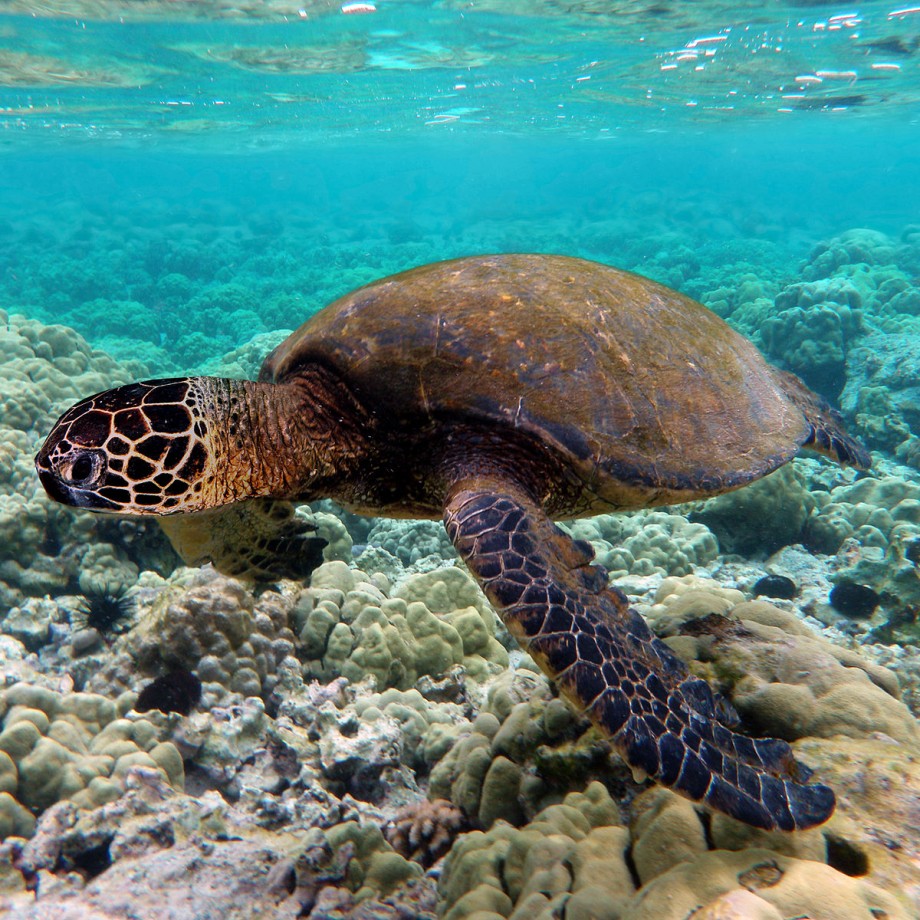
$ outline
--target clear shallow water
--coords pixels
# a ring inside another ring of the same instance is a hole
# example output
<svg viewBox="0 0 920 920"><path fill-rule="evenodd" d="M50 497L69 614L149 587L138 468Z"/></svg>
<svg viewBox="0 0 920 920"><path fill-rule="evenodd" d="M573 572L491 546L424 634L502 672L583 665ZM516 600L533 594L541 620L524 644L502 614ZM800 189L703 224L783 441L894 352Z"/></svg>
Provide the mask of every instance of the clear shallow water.
<svg viewBox="0 0 920 920"><path fill-rule="evenodd" d="M501 248L565 249L625 264L621 241L600 249L589 228L610 221L634 221L634 238L681 232L693 246L728 239L769 240L795 260L817 239L863 224L895 234L916 218L920 201L917 89L920 13L909 5L870 3L854 7L817 4L474 2L380 1L375 12L347 14L339 3L180 4L92 2L4 3L0 17L0 206L13 227L46 220L47 258L53 258L53 237L66 237L83 217L124 220L149 232L192 208L198 220L226 227L255 219L300 224L304 247L322 236L376 239L379 229L420 243L419 260L468 253L489 242ZM11 307L20 290L0 286L0 302Z"/></svg>

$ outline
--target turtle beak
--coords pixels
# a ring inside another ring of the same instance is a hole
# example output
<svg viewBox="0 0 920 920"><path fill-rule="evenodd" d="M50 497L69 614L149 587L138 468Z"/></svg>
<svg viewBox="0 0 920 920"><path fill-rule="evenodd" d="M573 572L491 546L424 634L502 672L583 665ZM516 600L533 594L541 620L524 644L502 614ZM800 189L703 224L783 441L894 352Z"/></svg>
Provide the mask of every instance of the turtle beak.
<svg viewBox="0 0 920 920"><path fill-rule="evenodd" d="M117 505L93 492L79 489L64 482L51 471L40 466L37 457L36 462L36 469L40 480L48 496L58 502L71 507L88 509L97 511L118 510Z"/></svg>

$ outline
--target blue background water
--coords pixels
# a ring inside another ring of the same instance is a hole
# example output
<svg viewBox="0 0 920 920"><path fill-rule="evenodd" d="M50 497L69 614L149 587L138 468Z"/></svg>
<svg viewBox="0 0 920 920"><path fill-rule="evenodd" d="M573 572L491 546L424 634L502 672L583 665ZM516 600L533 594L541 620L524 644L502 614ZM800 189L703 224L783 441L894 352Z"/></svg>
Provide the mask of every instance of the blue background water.
<svg viewBox="0 0 920 920"><path fill-rule="evenodd" d="M41 7L8 4L0 25L0 228L0 307L70 324L123 357L135 338L164 348L142 354L154 369L189 369L264 330L292 327L330 298L374 277L426 261L488 250L556 251L584 255L650 274L701 297L713 283L710 271L742 259L788 277L817 241L863 225L897 236L920 212L916 49L920 14L899 14L890 2L837 10L834 6L523 2L496 4L382 0L372 15L343 15L340 4L269 2L235 14L225 5L176 5L92 2ZM212 291L210 307L237 318L181 349L177 340L215 317L197 309L194 297ZM250 300L233 303L219 287L232 282L248 288ZM162 278L179 272L189 283L164 296ZM680 247L696 251L700 264L688 272Z"/></svg>

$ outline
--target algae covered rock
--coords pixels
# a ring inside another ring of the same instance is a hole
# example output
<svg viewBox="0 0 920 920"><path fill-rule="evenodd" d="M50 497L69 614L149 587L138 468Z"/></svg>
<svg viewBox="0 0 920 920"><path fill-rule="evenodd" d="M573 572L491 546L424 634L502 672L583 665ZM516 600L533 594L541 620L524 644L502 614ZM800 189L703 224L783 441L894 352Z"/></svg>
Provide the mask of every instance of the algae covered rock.
<svg viewBox="0 0 920 920"><path fill-rule="evenodd" d="M722 588L712 588L712 600L707 606L703 584L698 582L695 595L701 618L682 625L680 636L666 640L679 655L700 663L694 668L721 688L754 732L792 741L803 737L863 737L880 730L897 739L915 743L920 737L916 720L901 700L896 676L890 670L871 663L857 654L818 637L793 614L762 601L747 601L727 607ZM657 630L668 636L668 599L660 590L652 615Z"/></svg>
<svg viewBox="0 0 920 920"><path fill-rule="evenodd" d="M815 920L870 920L881 917L891 920L909 920L911 914L896 898L863 879L853 878L822 863L792 858L766 850L748 849L737 852L713 851L681 863L643 887L623 908L620 920L684 920L688 917L706 917L715 920L726 907L726 895L745 890L752 896L734 900L735 911L741 907L750 913L734 913L735 918L765 918L806 916ZM729 920L734 915L722 913Z"/></svg>
<svg viewBox="0 0 920 920"><path fill-rule="evenodd" d="M49 917L221 917L230 920L255 920L266 918L391 916L386 912L399 904L404 915L433 920L435 897L432 883L423 879L421 867L394 852L375 823L347 821L294 833L281 828L265 830L212 791L195 798L172 790L155 771L138 766L128 771L124 796L93 811L81 811L69 802L59 803L42 816L34 838L0 853L0 866L14 854L19 871L0 875L0 912L28 920L44 920ZM38 892L25 890L23 877L33 880Z"/></svg>
<svg viewBox="0 0 920 920"><path fill-rule="evenodd" d="M693 575L678 577L670 577L663 580L653 597L653 605L644 612L648 621L658 636L672 636L678 633L681 626L690 621L713 614L725 615L745 599L744 593L736 589L724 587L711 579Z"/></svg>
<svg viewBox="0 0 920 920"><path fill-rule="evenodd" d="M914 909L911 916L920 915L920 880L916 868L920 860L920 842L912 816L920 813L920 745L893 739L878 731L864 738L838 736L830 739L808 739L796 744L797 749L824 783L831 785L838 797L838 809L827 824L820 829L825 842L827 862L855 878L862 876L889 892L895 893Z"/></svg>

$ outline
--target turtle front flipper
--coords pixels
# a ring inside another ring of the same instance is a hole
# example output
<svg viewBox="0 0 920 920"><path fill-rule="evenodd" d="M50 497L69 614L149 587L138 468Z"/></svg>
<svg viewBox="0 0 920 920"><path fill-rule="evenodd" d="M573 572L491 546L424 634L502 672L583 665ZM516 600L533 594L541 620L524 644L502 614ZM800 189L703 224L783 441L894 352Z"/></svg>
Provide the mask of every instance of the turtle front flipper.
<svg viewBox="0 0 920 920"><path fill-rule="evenodd" d="M212 511L188 515L166 515L157 519L182 560L189 565L201 565L210 561L217 570L226 575L251 578L258 581L271 581L281 577L307 579L315 568L322 563L325 540L315 535L313 524L296 515L293 504L285 501L262 499L228 505Z"/></svg>
<svg viewBox="0 0 920 920"><path fill-rule="evenodd" d="M655 638L639 614L629 609L625 595L608 585L605 569L592 564L593 552L587 544L571 540L524 491L507 481L475 479L454 484L445 504L444 516L448 534L514 636L558 686L563 696L605 733L628 764L687 797L759 828L792 831L825 822L835 807L834 793L827 786L806 784L808 770L796 763L788 743L775 739L757 740L735 733L717 721L714 696L706 682L692 676L665 644Z"/></svg>

